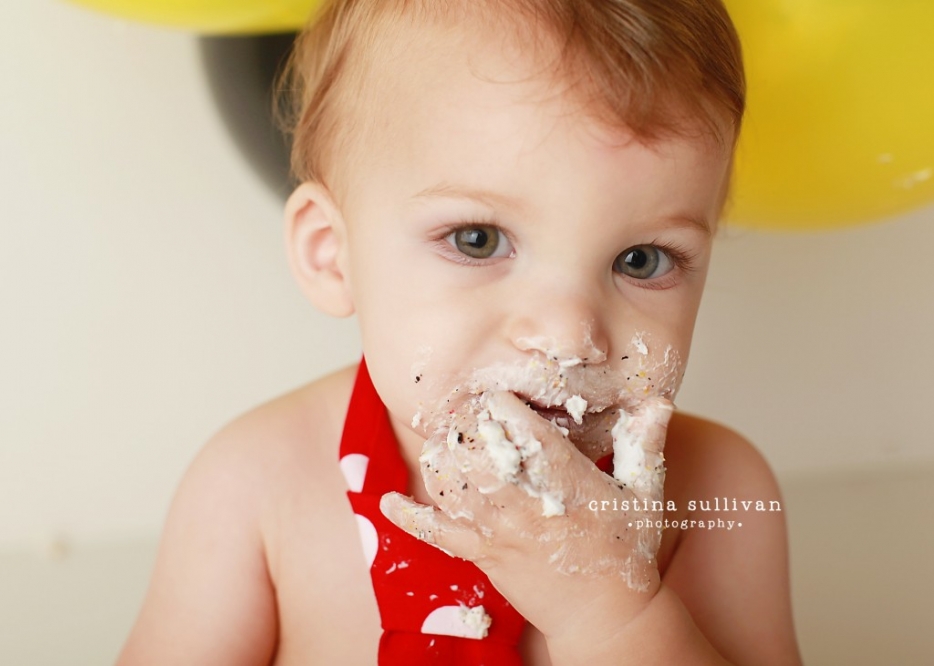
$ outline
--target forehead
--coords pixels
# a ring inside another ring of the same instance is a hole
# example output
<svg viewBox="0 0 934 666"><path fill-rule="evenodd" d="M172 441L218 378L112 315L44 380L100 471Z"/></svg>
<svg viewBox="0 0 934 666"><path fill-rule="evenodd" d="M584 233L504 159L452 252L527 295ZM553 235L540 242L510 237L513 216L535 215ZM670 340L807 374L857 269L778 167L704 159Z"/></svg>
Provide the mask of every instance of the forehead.
<svg viewBox="0 0 934 666"><path fill-rule="evenodd" d="M401 24L383 38L380 53L369 65L356 107L360 151L355 162L356 177L368 178L381 169L405 173L413 188L442 186L449 183L476 185L495 183L502 189L518 192L565 177L560 165L584 160L589 167L579 190L599 192L616 186L622 175L636 180L669 181L669 186L690 187L698 170L724 171L729 156L714 140L673 138L644 143L623 127L610 127L596 120L578 81L556 77L551 60L557 52L540 41L533 49L518 42L516 33L468 23L462 25L428 24ZM694 183L706 192L712 183ZM626 152L625 166L619 159L622 151Z"/></svg>
<svg viewBox="0 0 934 666"><path fill-rule="evenodd" d="M540 35L533 41L508 26L468 20L455 25L439 21L423 21L417 24L412 21L397 22L378 37L382 43L370 52L377 55L366 65L361 86L367 92L358 100L361 124L397 129L401 123L414 127L438 129L437 124L460 125L468 114L499 116L515 112L517 106L523 106L526 113L535 113L542 122L570 115L580 118L588 113L581 84L556 72L557 49Z"/></svg>

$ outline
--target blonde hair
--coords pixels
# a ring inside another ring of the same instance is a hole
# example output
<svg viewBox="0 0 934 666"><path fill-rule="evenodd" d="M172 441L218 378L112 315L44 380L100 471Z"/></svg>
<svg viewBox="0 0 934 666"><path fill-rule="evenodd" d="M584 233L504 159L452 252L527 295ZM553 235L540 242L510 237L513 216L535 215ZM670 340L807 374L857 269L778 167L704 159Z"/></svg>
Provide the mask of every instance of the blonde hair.
<svg viewBox="0 0 934 666"><path fill-rule="evenodd" d="M553 47L553 74L572 84L593 118L613 126L626 127L647 142L668 136L686 136L699 130L733 150L745 107L745 83L739 39L721 0L327 0L299 36L278 84L277 115L284 130L292 136L291 167L296 180L324 182L337 154L346 155L350 136L359 133L360 113L350 113L366 82L368 65L380 57L380 49L398 22L482 20L495 28L512 27L530 48Z"/></svg>

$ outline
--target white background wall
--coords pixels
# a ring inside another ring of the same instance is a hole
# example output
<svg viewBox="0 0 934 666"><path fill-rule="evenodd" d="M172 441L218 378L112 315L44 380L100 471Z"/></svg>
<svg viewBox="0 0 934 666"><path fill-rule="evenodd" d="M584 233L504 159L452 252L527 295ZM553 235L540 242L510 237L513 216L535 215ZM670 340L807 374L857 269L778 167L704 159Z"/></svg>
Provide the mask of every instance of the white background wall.
<svg viewBox="0 0 934 666"><path fill-rule="evenodd" d="M0 19L0 546L40 546L52 539L116 540L157 534L176 482L199 446L227 420L256 404L357 358L359 345L352 321L330 321L305 304L287 273L281 241L281 202L254 177L228 138L210 99L193 36L120 22L48 0L4 4ZM934 206L894 220L841 232L787 235L729 229L720 237L680 406L735 426L759 445L783 478L802 473L934 461L934 436L927 421L932 395L934 320Z"/></svg>

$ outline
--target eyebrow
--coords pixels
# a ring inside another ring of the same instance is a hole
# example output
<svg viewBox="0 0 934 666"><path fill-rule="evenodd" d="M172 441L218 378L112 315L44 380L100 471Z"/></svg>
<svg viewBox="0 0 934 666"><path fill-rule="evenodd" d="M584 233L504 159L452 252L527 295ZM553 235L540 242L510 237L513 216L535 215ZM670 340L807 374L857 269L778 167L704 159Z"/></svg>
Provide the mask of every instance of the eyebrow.
<svg viewBox="0 0 934 666"><path fill-rule="evenodd" d="M676 215L664 219L671 226L685 228L693 228L700 231L709 237L713 235L711 224L703 217L698 217L691 215Z"/></svg>
<svg viewBox="0 0 934 666"><path fill-rule="evenodd" d="M438 198L457 198L473 200L493 208L505 208L517 211L525 210L525 205L520 199L489 190L460 186L442 182L421 191L412 197L413 201Z"/></svg>
<svg viewBox="0 0 934 666"><path fill-rule="evenodd" d="M440 198L457 198L473 200L493 208L506 208L518 211L523 211L527 207L520 199L489 190L460 186L442 182L420 191L411 198L412 201ZM709 237L713 234L710 223L705 218L692 215L674 215L663 219L669 227L694 228Z"/></svg>

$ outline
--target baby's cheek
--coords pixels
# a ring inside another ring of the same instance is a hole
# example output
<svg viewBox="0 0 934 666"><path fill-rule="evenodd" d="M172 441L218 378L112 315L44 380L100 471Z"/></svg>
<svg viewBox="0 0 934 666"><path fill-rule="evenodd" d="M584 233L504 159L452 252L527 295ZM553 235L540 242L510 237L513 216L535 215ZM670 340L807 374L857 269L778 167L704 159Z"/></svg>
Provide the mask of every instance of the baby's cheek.
<svg viewBox="0 0 934 666"><path fill-rule="evenodd" d="M474 395L467 385L461 365L466 363L457 357L457 352L440 346L423 344L419 347L409 361L405 379L406 393L409 397L407 404L407 421L414 431L426 438L432 435L440 429L448 429L454 417Z"/></svg>
<svg viewBox="0 0 934 666"><path fill-rule="evenodd" d="M638 334L633 337L623 361L624 378L623 395L636 400L650 396L659 396L673 401L680 386L684 373L684 363L682 355L676 347L670 344L655 344L646 334Z"/></svg>

